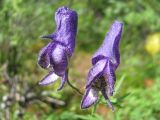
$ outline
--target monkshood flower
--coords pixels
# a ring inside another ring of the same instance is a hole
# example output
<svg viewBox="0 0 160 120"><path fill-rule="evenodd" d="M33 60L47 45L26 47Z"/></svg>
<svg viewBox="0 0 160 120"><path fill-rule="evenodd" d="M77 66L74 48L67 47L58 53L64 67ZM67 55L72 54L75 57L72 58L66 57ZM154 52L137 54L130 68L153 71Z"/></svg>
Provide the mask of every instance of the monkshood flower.
<svg viewBox="0 0 160 120"><path fill-rule="evenodd" d="M95 103L98 99L98 95L99 91L100 91L106 100L111 109L114 111L114 110L113 106L108 97L107 93L109 92L109 95L112 96L114 91L114 87L116 79L115 72L120 62L119 44L121 37L123 24L122 23L118 21L114 21L108 33L105 38L104 42L103 43L96 53L93 55L92 59L92 63L93 67L90 70L88 74L88 78L86 86L86 91L81 102L81 108L84 109L89 107Z"/></svg>
<svg viewBox="0 0 160 120"><path fill-rule="evenodd" d="M61 84L58 90L61 90L63 87L68 77L68 66L69 60L72 55L74 51L76 38L77 28L77 23L78 19L77 14L76 12L66 7L61 7L56 11L55 15L56 27L56 31L49 35L41 37L51 39L51 42L40 51L38 59L38 63L42 68L47 69L45 68L50 68L50 70L49 74L44 77L39 83L41 85L47 85L53 83L60 77L62 78L61 80Z"/></svg>

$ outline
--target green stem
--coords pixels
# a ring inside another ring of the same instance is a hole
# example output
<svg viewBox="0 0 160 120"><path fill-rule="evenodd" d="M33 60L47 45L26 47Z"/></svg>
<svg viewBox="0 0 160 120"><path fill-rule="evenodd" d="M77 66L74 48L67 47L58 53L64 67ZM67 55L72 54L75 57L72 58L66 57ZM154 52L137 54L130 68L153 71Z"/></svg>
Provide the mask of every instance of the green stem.
<svg viewBox="0 0 160 120"><path fill-rule="evenodd" d="M83 95L83 93L77 88L71 84L68 78L67 77L67 81L68 85L78 93L81 95ZM67 73L68 75L69 71L67 68Z"/></svg>
<svg viewBox="0 0 160 120"><path fill-rule="evenodd" d="M96 103L94 105L92 111L92 115L94 115L96 113L97 107L100 102L102 98L102 96L100 96L100 97Z"/></svg>
<svg viewBox="0 0 160 120"><path fill-rule="evenodd" d="M67 80L68 85L81 95L83 95L83 93L77 88L71 84L69 80Z"/></svg>

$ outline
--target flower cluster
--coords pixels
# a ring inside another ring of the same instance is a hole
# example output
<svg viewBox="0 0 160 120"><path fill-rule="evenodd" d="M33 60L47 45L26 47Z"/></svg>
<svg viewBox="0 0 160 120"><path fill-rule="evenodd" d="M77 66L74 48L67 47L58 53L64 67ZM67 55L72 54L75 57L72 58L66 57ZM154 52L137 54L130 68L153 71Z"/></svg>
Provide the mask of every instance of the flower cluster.
<svg viewBox="0 0 160 120"><path fill-rule="evenodd" d="M50 70L49 74L44 77L39 83L41 85L46 85L50 84L54 82L60 77L62 77L61 84L58 90L61 90L63 87L68 78L68 66L69 60L73 53L74 52L75 44L77 29L77 23L78 19L77 14L76 12L66 7L61 7L56 11L55 18L57 30L54 33L47 36L43 36L42 38L47 38L51 39L51 42L40 51L38 59L38 63L42 68L47 69L45 68L50 68ZM116 21L115 20L107 34L103 43L101 46L93 56L92 59L92 63L93 67L89 70L85 93L81 102L81 108L84 109L89 107L94 104L98 100L98 96L99 92L100 91L106 100L111 109L114 111L113 105L112 104L109 99L108 94L112 96L114 91L114 87L116 80L115 72L120 63L119 43L121 38L122 30L123 25L122 22Z"/></svg>

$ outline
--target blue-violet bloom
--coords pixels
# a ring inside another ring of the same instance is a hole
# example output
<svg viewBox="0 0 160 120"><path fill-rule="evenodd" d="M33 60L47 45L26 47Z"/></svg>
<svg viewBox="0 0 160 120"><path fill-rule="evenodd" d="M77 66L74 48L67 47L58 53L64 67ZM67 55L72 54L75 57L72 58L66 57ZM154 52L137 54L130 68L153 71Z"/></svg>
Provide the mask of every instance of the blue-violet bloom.
<svg viewBox="0 0 160 120"><path fill-rule="evenodd" d="M113 106L108 97L107 93L109 90L109 95L112 96L114 91L114 87L116 79L115 72L120 62L119 43L121 38L122 30L123 25L122 22L116 21L115 20L106 36L104 41L100 48L97 51L93 56L92 59L92 63L93 67L90 70L88 74L88 77L86 87L86 91L81 102L81 108L84 109L89 107L95 103L98 99L98 93L100 90L102 94L106 100L110 108L114 111L114 110Z"/></svg>
<svg viewBox="0 0 160 120"><path fill-rule="evenodd" d="M41 37L51 39L51 41L48 45L41 49L41 50L38 57L38 63L42 68L47 69L45 68L50 68L50 70L49 74L44 77L39 83L39 85L47 85L53 83L60 77L62 78L61 80L61 84L58 90L61 90L63 87L65 83L68 78L68 65L70 57L73 55L74 50L75 46L77 29L77 25L78 17L76 12L66 7L59 7L55 14L56 27L56 31L49 35Z"/></svg>

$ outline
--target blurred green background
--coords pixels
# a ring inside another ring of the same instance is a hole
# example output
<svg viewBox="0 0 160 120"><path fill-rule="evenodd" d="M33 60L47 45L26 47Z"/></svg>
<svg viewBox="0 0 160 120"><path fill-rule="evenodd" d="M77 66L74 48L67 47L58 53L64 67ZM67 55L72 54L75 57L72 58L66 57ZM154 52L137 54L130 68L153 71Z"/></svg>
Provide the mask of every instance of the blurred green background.
<svg viewBox="0 0 160 120"><path fill-rule="evenodd" d="M0 0L0 119L3 120L160 120L160 0ZM52 33L55 29L55 24L53 14L59 6L67 6L77 11L79 19L78 20L78 27L77 44L75 53L71 60L69 78L73 85L79 88L83 93L85 86L87 73L91 65L90 59L93 53L98 49L104 38L109 28L114 20L122 21L124 24L123 34L120 45L121 59L121 64L116 72L117 78L115 95L111 99L115 107L115 114L110 110L103 100L97 107L96 111L92 112L93 107L87 110L81 110L80 107L81 96L72 89L66 84L62 91L58 92L56 90L60 83L60 79L56 83L46 87L38 86L37 82L41 80L48 71L40 68L37 64L38 51L50 41L40 39L40 36Z"/></svg>

